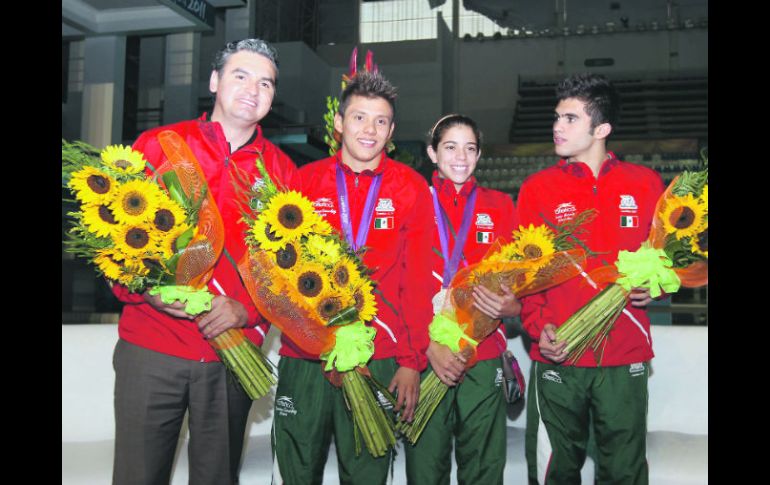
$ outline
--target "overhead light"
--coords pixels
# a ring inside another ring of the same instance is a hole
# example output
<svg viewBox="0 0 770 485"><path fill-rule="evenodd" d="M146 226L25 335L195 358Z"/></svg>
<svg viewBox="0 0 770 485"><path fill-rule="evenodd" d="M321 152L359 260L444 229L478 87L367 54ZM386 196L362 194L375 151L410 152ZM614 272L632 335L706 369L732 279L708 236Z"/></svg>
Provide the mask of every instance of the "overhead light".
<svg viewBox="0 0 770 485"><path fill-rule="evenodd" d="M585 32L585 27L583 24L579 24L576 29L576 34L579 35L583 35Z"/></svg>

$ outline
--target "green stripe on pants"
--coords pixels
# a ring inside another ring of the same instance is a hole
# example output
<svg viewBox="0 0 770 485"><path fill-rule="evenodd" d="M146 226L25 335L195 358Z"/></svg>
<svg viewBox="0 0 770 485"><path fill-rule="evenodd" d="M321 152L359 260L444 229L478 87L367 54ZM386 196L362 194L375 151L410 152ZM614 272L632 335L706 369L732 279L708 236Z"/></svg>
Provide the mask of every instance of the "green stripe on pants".
<svg viewBox="0 0 770 485"><path fill-rule="evenodd" d="M273 456L278 465L283 485L308 485L321 483L332 437L335 443L341 484L362 484L371 485L384 484L387 478L392 453L380 458L373 458L361 441L362 453L356 457L352 421L345 406L342 390L331 385L323 376L321 362L287 357L281 357L278 366L279 379L276 394L272 439ZM389 384L397 368L394 358L370 361L368 367L374 377L385 386Z"/></svg>
<svg viewBox="0 0 770 485"><path fill-rule="evenodd" d="M580 471L585 460L590 425L592 424L597 447L596 484L648 484L648 471L646 457L646 430L648 363L644 363L613 367L582 368L533 362L528 399L526 449L530 482L544 480L550 485L580 483ZM540 423L545 426L546 436L539 427ZM549 445L552 452L546 452Z"/></svg>
<svg viewBox="0 0 770 485"><path fill-rule="evenodd" d="M449 485L451 470L451 451L454 440L456 462L458 466L458 484L502 484L506 457L506 425L505 402L501 387L502 373L499 359L489 359L478 363L468 371L462 383L449 389L425 428L416 445L404 444L405 449L407 480L410 485ZM423 379L427 374L429 368L423 374Z"/></svg>

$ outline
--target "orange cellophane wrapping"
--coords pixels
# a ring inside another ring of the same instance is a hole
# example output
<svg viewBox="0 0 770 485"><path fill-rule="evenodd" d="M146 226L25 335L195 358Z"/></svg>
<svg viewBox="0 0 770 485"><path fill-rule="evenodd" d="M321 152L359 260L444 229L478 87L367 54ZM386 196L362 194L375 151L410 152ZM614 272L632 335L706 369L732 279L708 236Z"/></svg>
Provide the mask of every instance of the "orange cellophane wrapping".
<svg viewBox="0 0 770 485"><path fill-rule="evenodd" d="M224 229L222 219L211 192L207 190L206 195L201 204L198 220L198 233L192 240L179 259L175 275L177 284L201 288L206 285L213 273L213 268L221 254L224 244ZM175 170L186 196L193 194L198 197L206 183L205 176L190 148L178 134L167 129L158 135L158 140L168 160L158 168L158 173L162 174L169 170Z"/></svg>
<svg viewBox="0 0 770 485"><path fill-rule="evenodd" d="M457 272L450 285L450 296L445 303L445 309L451 306L454 310L456 320L460 326L466 325L464 333L479 343L498 328L500 321L487 316L473 305L473 287L479 284L494 292L499 294L501 285L507 286L519 298L539 292L568 280L577 275L585 263L586 256L582 248L559 252L533 260L502 262L488 262L487 258L500 250L505 241L498 239L480 262L468 265ZM461 339L460 351L467 361L466 368L472 367L476 363L475 346Z"/></svg>
<svg viewBox="0 0 770 485"><path fill-rule="evenodd" d="M210 191L206 190L206 195L201 204L198 216L197 233L178 260L175 276L177 285L187 285L197 288L203 288L212 276L214 267L224 248L224 227L221 215ZM168 160L156 169L160 175L169 170L174 170L187 197L193 194L198 198L206 184L206 178L194 154L181 136L169 129L158 134L158 141ZM246 340L242 329L230 329L209 341L216 350L227 350L241 345Z"/></svg>
<svg viewBox="0 0 770 485"><path fill-rule="evenodd" d="M251 253L247 252L239 262L238 268L247 289L256 307L263 316L279 329L305 352L319 356L331 350L335 344L335 327L327 327L311 307L304 302L305 298L287 281L280 281L277 272L270 272L276 266L273 255L266 251L258 251Z"/></svg>

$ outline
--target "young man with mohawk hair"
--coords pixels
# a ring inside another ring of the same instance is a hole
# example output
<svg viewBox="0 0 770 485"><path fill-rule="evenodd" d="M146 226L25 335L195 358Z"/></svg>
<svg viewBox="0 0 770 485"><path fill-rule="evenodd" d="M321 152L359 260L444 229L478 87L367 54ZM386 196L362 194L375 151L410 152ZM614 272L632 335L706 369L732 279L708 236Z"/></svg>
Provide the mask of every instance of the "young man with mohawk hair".
<svg viewBox="0 0 770 485"><path fill-rule="evenodd" d="M419 393L420 373L427 365L425 354L429 341L427 328L432 316L431 299L428 282L431 277L430 259L424 256L430 252L433 226L427 182L416 171L386 156L385 147L394 132L395 89L381 74L366 70L352 77L341 95L339 111L334 120L336 130L342 134L341 148L335 155L302 167L303 192L313 202L317 212L342 233L354 248L367 247L362 261L373 271L371 277L376 283L376 316L366 324L376 329L374 355L367 365L373 376L398 397L394 411L401 412L400 419L411 421ZM323 375L320 361L305 353L284 336L282 342L275 415L273 424L274 484L299 485L320 484L332 437L335 443L341 484L385 484L392 460L392 449L385 457L373 458L363 445L360 455L356 455L352 421L346 409L341 389L333 386Z"/></svg>

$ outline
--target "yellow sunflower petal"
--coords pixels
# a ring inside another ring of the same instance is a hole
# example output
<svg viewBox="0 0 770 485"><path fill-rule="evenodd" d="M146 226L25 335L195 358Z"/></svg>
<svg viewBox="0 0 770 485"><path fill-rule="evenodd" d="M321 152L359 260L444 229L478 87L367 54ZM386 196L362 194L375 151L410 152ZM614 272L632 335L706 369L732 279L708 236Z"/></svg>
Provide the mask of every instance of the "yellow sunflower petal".
<svg viewBox="0 0 770 485"><path fill-rule="evenodd" d="M161 196L161 189L156 185L148 181L142 180L133 180L123 184L118 187L114 198L110 205L116 219L120 222L128 224L134 224L152 221Z"/></svg>
<svg viewBox="0 0 770 485"><path fill-rule="evenodd" d="M265 216L265 222L270 226L277 236L290 241L296 239L309 233L313 225L318 223L319 216L315 213L311 202L300 193L295 191L279 192L273 197L268 205L261 215Z"/></svg>
<svg viewBox="0 0 770 485"><path fill-rule="evenodd" d="M75 195L77 199L84 203L95 204L109 204L115 195L118 184L114 179L104 172L91 166L87 166L82 169L73 173L69 182L68 187L75 191Z"/></svg>
<svg viewBox="0 0 770 485"><path fill-rule="evenodd" d="M370 321L377 315L377 306L373 291L373 285L368 281L362 280L354 293L354 297L359 316L362 321Z"/></svg>
<svg viewBox="0 0 770 485"><path fill-rule="evenodd" d="M343 254L343 250L337 241L330 237L326 237L315 234L310 234L307 239L303 244L303 246L307 252L309 258L322 264L329 268L339 262Z"/></svg>
<svg viewBox="0 0 770 485"><path fill-rule="evenodd" d="M695 199L692 194L689 193L684 196L679 196L673 195L668 200L662 215L662 221L665 229L668 234L674 234L677 239L695 236L706 227L706 208Z"/></svg>
<svg viewBox="0 0 770 485"><path fill-rule="evenodd" d="M114 215L107 205L101 204L84 204L82 207L83 221L89 231L100 237L110 237L118 227L117 221L115 219Z"/></svg>
<svg viewBox="0 0 770 485"><path fill-rule="evenodd" d="M133 149L129 146L117 145L109 145L101 153L101 157L105 165L120 173L129 174L135 174L141 172L144 168L146 164L143 153Z"/></svg>
<svg viewBox="0 0 770 485"><path fill-rule="evenodd" d="M129 258L134 257L139 257L159 251L157 233L147 224L133 224L135 225L124 224L119 227L114 234L115 249Z"/></svg>
<svg viewBox="0 0 770 485"><path fill-rule="evenodd" d="M250 231L253 236L262 249L270 251L277 251L285 247L288 241L276 235L276 233L272 230L272 226L268 226L266 217L262 214L259 215Z"/></svg>
<svg viewBox="0 0 770 485"><path fill-rule="evenodd" d="M549 228L544 225L535 226L531 223L527 229L519 225L519 230L513 232L515 250L511 252L519 258L516 259L534 259L554 253L556 249L554 245L554 234Z"/></svg>

